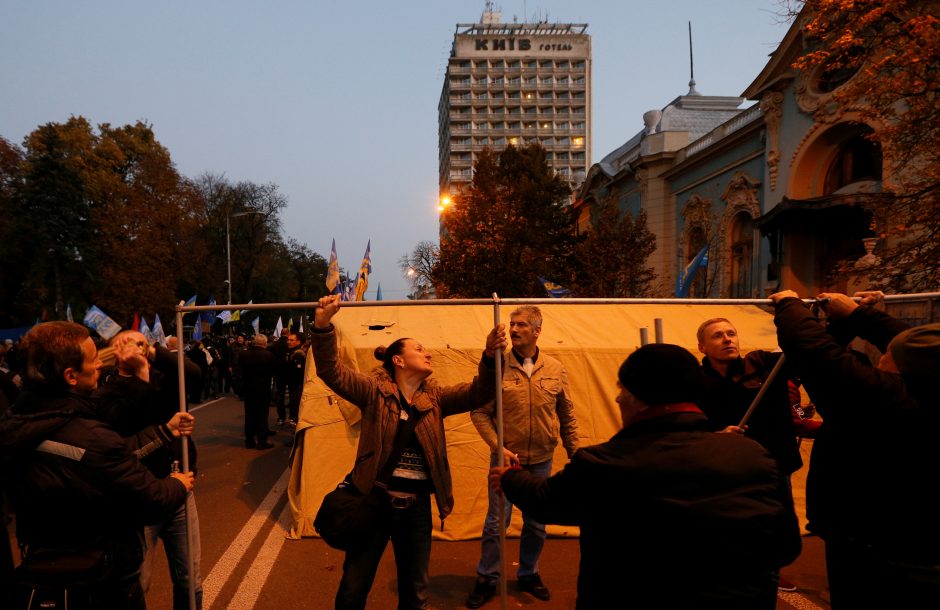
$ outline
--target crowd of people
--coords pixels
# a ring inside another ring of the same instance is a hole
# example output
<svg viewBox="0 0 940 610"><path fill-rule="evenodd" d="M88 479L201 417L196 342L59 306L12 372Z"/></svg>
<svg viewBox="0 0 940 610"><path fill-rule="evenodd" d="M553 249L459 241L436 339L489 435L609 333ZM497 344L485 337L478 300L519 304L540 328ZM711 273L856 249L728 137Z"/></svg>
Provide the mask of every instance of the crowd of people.
<svg viewBox="0 0 940 610"><path fill-rule="evenodd" d="M403 338L375 350L380 366L365 374L349 368L339 357L333 319L342 307L335 295L319 300L309 341L289 330L269 346L265 335L196 342L187 347L183 374L193 402L232 390L244 400L246 449L270 448L269 407L276 405L278 424L296 424L309 347L321 380L363 412L356 461L343 483L383 502L363 542L346 550L336 609L364 608L381 558L390 540L396 561L399 608L428 608L432 496L441 521L455 508L443 418L467 412L490 452L489 501L475 583L464 604L479 609L494 596L502 574L498 539L516 506L524 517L516 578L519 589L544 602L552 596L538 569L547 524L578 525L581 531L577 608L775 608L777 588L788 588L779 571L800 555L801 539L789 479L800 466L799 437L815 437L807 484L807 529L824 539L832 608L868 607L928 608L940 597L940 501L932 486L940 461L940 450L932 438L940 419L935 377L940 368L940 323L910 328L877 307L879 293L862 293L860 303L842 294L819 294L820 316L789 290L771 296L781 352L741 352L736 325L725 317L706 320L697 331L701 361L683 347L666 344L643 345L624 359L616 378L622 429L607 442L583 447L565 366L537 347L544 320L537 306L521 306L486 335L475 378L447 387L432 382L431 354L417 339ZM53 321L33 327L19 344L0 349L0 484L15 514L21 563L14 571L11 549L3 549L0 572L4 608L13 603L15 592L72 589L75 607L144 608L158 538L166 548L176 608L188 608L191 587L201 608L198 529L194 488L197 449L191 439L196 417L179 409L178 345L150 346L140 333L125 330L110 341L115 363L105 370L86 327ZM855 336L867 340L883 354L876 364L846 346ZM503 443L500 447L494 403L501 368ZM569 459L561 469L552 466L559 442ZM186 520L195 531L192 553L186 549ZM813 404L802 401L801 385Z"/></svg>

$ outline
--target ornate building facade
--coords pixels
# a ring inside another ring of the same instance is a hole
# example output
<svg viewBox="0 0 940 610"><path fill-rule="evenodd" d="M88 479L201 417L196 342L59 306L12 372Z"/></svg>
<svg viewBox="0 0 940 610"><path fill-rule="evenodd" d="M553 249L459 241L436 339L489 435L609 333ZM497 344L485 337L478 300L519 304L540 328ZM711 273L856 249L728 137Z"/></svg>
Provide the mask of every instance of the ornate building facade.
<svg viewBox="0 0 940 610"><path fill-rule="evenodd" d="M737 298L762 297L781 289L792 289L806 296L827 290L849 292L863 288L861 273L873 260L872 250L876 241L870 203L881 196L882 182L891 179L880 147L865 136L879 127L863 122L854 108L830 104L829 95L853 76L836 72L799 73L791 66L805 48L798 18L761 72L739 98L700 96L693 89L659 111L649 111L644 117L646 128L592 167L575 196L574 205L579 215L579 230L590 230L592 204L613 198L627 214L646 210L650 230L657 236L657 249L650 261L658 276L656 296L672 296L678 278L703 247L708 249L707 262L698 269L689 296ZM744 98L755 103L741 110Z"/></svg>

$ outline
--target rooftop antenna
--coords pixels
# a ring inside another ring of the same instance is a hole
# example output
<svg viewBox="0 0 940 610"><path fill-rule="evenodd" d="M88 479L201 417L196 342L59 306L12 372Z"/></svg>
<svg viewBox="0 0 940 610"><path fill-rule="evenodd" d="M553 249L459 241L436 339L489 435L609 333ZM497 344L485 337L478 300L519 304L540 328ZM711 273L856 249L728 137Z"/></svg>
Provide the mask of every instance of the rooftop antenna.
<svg viewBox="0 0 940 610"><path fill-rule="evenodd" d="M692 38L691 21L688 22L689 38L690 66L690 71L689 92L686 94L693 97L701 94L695 90L694 70L693 51Z"/></svg>

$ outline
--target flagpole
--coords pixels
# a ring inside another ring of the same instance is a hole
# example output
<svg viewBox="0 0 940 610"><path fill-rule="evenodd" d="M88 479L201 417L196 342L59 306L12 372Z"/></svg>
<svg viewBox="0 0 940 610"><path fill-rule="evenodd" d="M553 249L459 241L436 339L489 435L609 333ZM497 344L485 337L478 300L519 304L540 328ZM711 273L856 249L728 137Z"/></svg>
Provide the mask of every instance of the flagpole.
<svg viewBox="0 0 940 610"><path fill-rule="evenodd" d="M178 388L179 412L184 414L187 410L186 399L184 350L183 335L183 309L178 305L176 312L177 360ZM196 610L196 599L193 554L193 532L192 521L189 509L189 497L192 492L188 491L184 505L186 529L186 547L187 557L189 610ZM182 472L189 472L189 440L185 437L181 437L182 461Z"/></svg>
<svg viewBox="0 0 940 610"><path fill-rule="evenodd" d="M504 493L500 490L498 510L500 565L500 591L501 609L506 610L508 593L507 588L506 534L505 513L506 498ZM505 466L503 413L502 378L502 352L497 352L495 360L496 392L495 397L497 432L497 465L501 468ZM494 328L500 325L500 299L495 291L492 295L494 314ZM488 475L486 484L489 484Z"/></svg>

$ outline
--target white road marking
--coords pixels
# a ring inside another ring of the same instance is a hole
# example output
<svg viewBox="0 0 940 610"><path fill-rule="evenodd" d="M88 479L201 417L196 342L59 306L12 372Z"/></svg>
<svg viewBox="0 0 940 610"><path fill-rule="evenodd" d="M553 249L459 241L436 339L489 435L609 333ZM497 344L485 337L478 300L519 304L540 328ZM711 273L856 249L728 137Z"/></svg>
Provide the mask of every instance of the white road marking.
<svg viewBox="0 0 940 610"><path fill-rule="evenodd" d="M266 522L271 519L274 507L286 491L290 474L289 466L273 486L267 495L233 541L205 579L203 583L203 606L206 610L211 607L218 594L230 578L237 564L241 561L250 545ZM276 524L274 531L281 531Z"/></svg>
<svg viewBox="0 0 940 610"><path fill-rule="evenodd" d="M797 609L802 610L825 610L824 607L820 606L813 602L809 598L794 592L786 592L778 591L778 598Z"/></svg>
<svg viewBox="0 0 940 610"><path fill-rule="evenodd" d="M287 538L287 534L291 524L292 516L289 503L285 503L281 511L278 521L269 533L257 555L254 559L248 572L238 588L228 607L232 609L250 609L255 607L262 589Z"/></svg>
<svg viewBox="0 0 940 610"><path fill-rule="evenodd" d="M189 409L188 412L192 413L193 412L197 411L202 408L216 403L224 400L224 397L220 397L200 404Z"/></svg>

